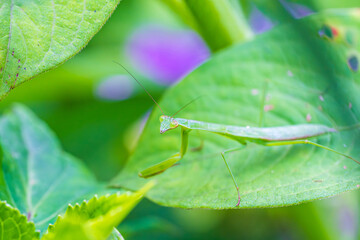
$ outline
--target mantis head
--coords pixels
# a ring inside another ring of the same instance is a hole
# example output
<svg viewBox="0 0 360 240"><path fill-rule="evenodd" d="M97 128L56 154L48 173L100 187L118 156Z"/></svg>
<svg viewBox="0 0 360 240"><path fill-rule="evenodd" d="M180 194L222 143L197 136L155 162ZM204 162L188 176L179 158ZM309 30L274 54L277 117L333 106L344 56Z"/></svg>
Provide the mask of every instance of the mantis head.
<svg viewBox="0 0 360 240"><path fill-rule="evenodd" d="M163 115L161 116L160 117L160 132L161 134L167 131L175 128L178 127L178 122L173 118L169 116Z"/></svg>

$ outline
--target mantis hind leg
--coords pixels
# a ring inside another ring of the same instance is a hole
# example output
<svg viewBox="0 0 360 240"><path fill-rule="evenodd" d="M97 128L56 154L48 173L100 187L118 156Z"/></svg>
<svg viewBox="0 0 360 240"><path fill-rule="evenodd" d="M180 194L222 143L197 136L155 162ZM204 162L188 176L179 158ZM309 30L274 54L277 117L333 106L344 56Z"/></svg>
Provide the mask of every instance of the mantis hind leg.
<svg viewBox="0 0 360 240"><path fill-rule="evenodd" d="M272 142L264 143L265 146L276 146L287 145L304 144L308 144L328 150L337 154L345 157L350 159L359 164L360 164L360 161L357 160L350 156L340 152L328 147L322 145L305 139L306 140L296 140L290 141Z"/></svg>
<svg viewBox="0 0 360 240"><path fill-rule="evenodd" d="M240 206L239 205L241 201L241 198L238 185L233 174L229 165L226 160L225 155L227 153L233 152L236 151L240 150L244 147L238 147L236 148L235 148L223 151L222 153L221 151L221 155L228 170L231 176L237 192L238 196L238 201L236 205L236 206Z"/></svg>

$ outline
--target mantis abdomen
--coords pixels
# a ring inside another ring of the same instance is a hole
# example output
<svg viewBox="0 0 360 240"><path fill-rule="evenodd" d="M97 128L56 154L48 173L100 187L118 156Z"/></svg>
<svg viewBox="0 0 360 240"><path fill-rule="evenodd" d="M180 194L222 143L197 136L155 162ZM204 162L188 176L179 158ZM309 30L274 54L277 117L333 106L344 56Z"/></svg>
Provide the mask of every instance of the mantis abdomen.
<svg viewBox="0 0 360 240"><path fill-rule="evenodd" d="M174 119L177 121L179 125L187 129L205 131L211 132L226 136L230 138L241 142L246 141L254 141L258 143L272 141L285 141L303 139L309 138L322 135L328 133L337 131L335 129L319 124L302 124L285 126L275 127L267 127L263 128L253 127L243 127L231 125L226 125L204 122L179 118Z"/></svg>

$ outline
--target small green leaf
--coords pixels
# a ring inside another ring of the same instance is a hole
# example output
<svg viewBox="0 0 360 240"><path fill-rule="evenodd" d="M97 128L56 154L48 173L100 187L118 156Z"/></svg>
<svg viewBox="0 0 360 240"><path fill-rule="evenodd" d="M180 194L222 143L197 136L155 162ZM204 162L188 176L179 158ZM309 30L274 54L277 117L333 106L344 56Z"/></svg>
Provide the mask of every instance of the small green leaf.
<svg viewBox="0 0 360 240"><path fill-rule="evenodd" d="M28 222L26 216L20 214L18 210L13 208L5 202L0 202L0 233L1 239L8 240L32 240L39 239L39 232L36 232L34 223Z"/></svg>
<svg viewBox="0 0 360 240"><path fill-rule="evenodd" d="M58 0L41 2L32 0L20 1L22 0L14 0L10 1L1 1L0 7L0 100L12 89L25 81L53 68L64 62L82 49L102 26L109 17L116 7L120 0L92 0L82 1L68 0L62 1Z"/></svg>
<svg viewBox="0 0 360 240"><path fill-rule="evenodd" d="M115 227L112 232L108 238L106 239L109 240L124 240L123 236L121 235L119 231L118 231Z"/></svg>
<svg viewBox="0 0 360 240"><path fill-rule="evenodd" d="M0 173L0 200L5 200L12 206L17 208L23 214L36 224L37 229L45 231L50 223L54 223L58 214L63 213L69 203L73 203L80 202L96 193L101 194L105 189L104 185L97 182L94 177L79 160L62 151L59 143L53 133L49 130L45 124L38 119L28 110L18 104L0 118L0 144L2 147L2 170Z"/></svg>
<svg viewBox="0 0 360 240"><path fill-rule="evenodd" d="M360 51L360 11L355 10L328 11L297 21L277 27L267 33L258 36L254 41L231 47L215 55L178 84L166 92L159 103L163 109L167 109L170 116L192 99L203 96L175 117L229 125L256 127L270 127L312 123L322 124L331 127L351 126L360 122L360 72L352 71L348 65L348 57ZM265 207L284 206L336 195L346 191L357 189L360 184L359 164L326 150L307 145L266 147L251 142L244 149L225 155L239 186L242 199L240 207ZM166 206L189 208L212 208L216 209L235 208L237 201L237 192L220 153L225 150L239 147L239 143L212 133L191 131L189 139L189 149L197 147L204 141L204 147L200 152L188 151L179 164L154 177L159 183L146 195L149 199ZM139 172L174 155L180 148L180 128L159 134L159 109L155 108L150 117L136 150L121 173L113 181L113 185L134 189L141 187L146 181L137 176ZM311 140L352 156L360 161L360 139L359 128L348 131L335 132ZM337 29L338 34L332 39L320 37L319 32L325 24ZM357 41L352 47L346 41L346 32L351 32Z"/></svg>
<svg viewBox="0 0 360 240"><path fill-rule="evenodd" d="M88 201L84 201L81 205L69 206L64 216L58 218L56 222L53 226L49 226L48 232L43 236L42 240L51 240L62 239L75 240L79 239L86 240L98 240L105 239L113 232L113 228L118 225L142 198L147 191L153 186L153 182L150 182L140 190L134 193L115 194L108 196L96 197L96 196ZM113 240L116 235L112 235Z"/></svg>

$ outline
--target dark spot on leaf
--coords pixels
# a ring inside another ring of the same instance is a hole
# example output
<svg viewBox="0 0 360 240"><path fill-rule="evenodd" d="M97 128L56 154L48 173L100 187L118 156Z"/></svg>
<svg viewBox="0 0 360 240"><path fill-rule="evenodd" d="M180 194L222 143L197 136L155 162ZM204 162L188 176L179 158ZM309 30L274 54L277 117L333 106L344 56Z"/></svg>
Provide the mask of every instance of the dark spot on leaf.
<svg viewBox="0 0 360 240"><path fill-rule="evenodd" d="M28 212L27 215L27 220L30 221L32 215L31 212Z"/></svg>
<svg viewBox="0 0 360 240"><path fill-rule="evenodd" d="M331 30L334 37L337 37L339 34L338 30L334 27L331 27Z"/></svg>
<svg viewBox="0 0 360 240"><path fill-rule="evenodd" d="M352 56L348 58L348 65L351 70L355 72L357 72L359 68L359 61L357 57L356 56Z"/></svg>
<svg viewBox="0 0 360 240"><path fill-rule="evenodd" d="M317 179L312 181L315 182L320 183L324 181L320 179Z"/></svg>
<svg viewBox="0 0 360 240"><path fill-rule="evenodd" d="M309 112L306 116L306 121L309 122L311 121L312 117L310 113Z"/></svg>
<svg viewBox="0 0 360 240"><path fill-rule="evenodd" d="M325 38L327 38L332 40L334 38L334 34L332 28L330 26L326 25L324 25L319 31L319 33L318 31L320 37Z"/></svg>
<svg viewBox="0 0 360 240"><path fill-rule="evenodd" d="M264 111L267 112L268 112L274 109L274 106L272 105L265 105L264 107Z"/></svg>

